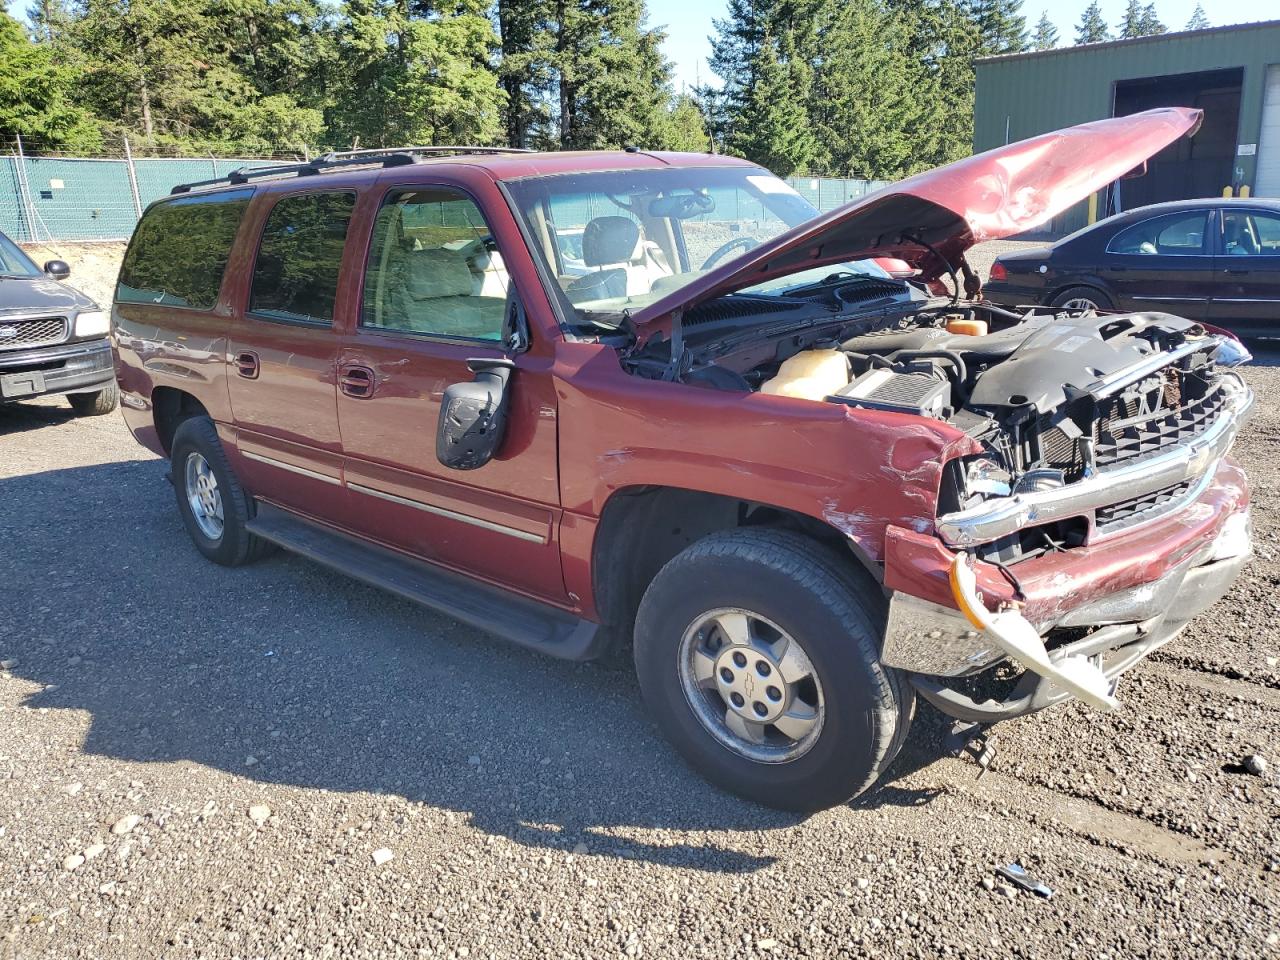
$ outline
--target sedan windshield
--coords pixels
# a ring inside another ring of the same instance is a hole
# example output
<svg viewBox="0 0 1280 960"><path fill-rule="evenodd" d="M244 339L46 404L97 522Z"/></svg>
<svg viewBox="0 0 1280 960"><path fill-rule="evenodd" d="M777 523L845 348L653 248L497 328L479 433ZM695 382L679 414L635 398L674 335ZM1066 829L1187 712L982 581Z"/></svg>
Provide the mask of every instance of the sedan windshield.
<svg viewBox="0 0 1280 960"><path fill-rule="evenodd" d="M0 276L21 277L36 277L42 275L40 270L12 240L0 233Z"/></svg>
<svg viewBox="0 0 1280 960"><path fill-rule="evenodd" d="M633 312L685 286L704 273L817 215L817 210L781 180L761 168L739 167L695 167L558 175L512 181L507 184L530 238L555 285L555 291L570 322L609 324L624 312ZM770 293L795 285L790 277L786 283L770 283Z"/></svg>

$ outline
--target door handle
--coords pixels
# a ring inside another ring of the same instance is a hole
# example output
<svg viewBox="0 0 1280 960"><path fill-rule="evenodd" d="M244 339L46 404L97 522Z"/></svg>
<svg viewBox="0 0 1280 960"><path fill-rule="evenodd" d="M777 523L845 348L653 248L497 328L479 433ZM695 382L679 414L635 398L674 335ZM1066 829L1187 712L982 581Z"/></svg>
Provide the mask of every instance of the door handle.
<svg viewBox="0 0 1280 960"><path fill-rule="evenodd" d="M342 392L346 395L354 398L365 399L373 396L376 382L374 372L371 368L360 365L349 364L341 367L339 377L339 385Z"/></svg>
<svg viewBox="0 0 1280 960"><path fill-rule="evenodd" d="M236 354L233 361L239 375L247 379L258 379L260 372L260 360L258 355L250 350Z"/></svg>
<svg viewBox="0 0 1280 960"><path fill-rule="evenodd" d="M1246 269L1240 269L1224 268L1223 273L1231 275L1247 275L1251 272Z"/></svg>

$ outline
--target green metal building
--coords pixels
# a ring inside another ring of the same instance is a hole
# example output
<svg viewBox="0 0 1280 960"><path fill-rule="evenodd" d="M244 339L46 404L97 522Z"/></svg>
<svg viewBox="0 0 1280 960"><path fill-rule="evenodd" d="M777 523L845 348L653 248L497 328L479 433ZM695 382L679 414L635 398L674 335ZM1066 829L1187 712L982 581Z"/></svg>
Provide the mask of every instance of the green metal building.
<svg viewBox="0 0 1280 960"><path fill-rule="evenodd" d="M1145 175L1120 181L1102 194L1056 218L1046 231L1062 235L1112 211L1168 200L1222 195L1227 188L1239 196L1244 188L1253 196L1280 197L1280 21L1268 21L979 59L976 64L974 151L981 151L1074 124L1164 106L1189 106L1204 109L1204 122L1194 137L1178 142L1152 159Z"/></svg>

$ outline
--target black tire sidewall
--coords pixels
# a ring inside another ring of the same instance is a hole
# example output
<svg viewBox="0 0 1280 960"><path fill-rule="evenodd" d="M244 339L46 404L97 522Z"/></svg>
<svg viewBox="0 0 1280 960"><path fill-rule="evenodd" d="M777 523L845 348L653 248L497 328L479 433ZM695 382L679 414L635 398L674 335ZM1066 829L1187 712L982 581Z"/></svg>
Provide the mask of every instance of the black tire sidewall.
<svg viewBox="0 0 1280 960"><path fill-rule="evenodd" d="M76 416L97 416L109 414L118 407L119 399L118 386L113 382L102 389L94 392L74 394L68 394L67 398Z"/></svg>
<svg viewBox="0 0 1280 960"><path fill-rule="evenodd" d="M832 574L821 564L813 564L801 581L773 562L753 562L745 556L702 550L699 555L678 557L658 574L642 602L636 630L636 660L643 694L658 725L695 770L729 791L783 810L811 811L841 804L869 787L892 759L902 715L906 711L878 658L873 619L880 611L862 609L871 596L858 597L848 581ZM692 623L710 610L725 607L746 609L769 619L799 641L814 667L823 689L825 719L816 743L798 759L781 763L764 763L745 758L721 744L703 726L686 699L679 676L678 658L681 638ZM760 538L760 547L791 558L801 554L794 540ZM826 549L812 542L813 550Z"/></svg>
<svg viewBox="0 0 1280 960"><path fill-rule="evenodd" d="M247 499L226 458L212 421L206 417L192 417L182 422L175 432L171 450L171 472L179 513L190 537L197 548L206 558L222 565L233 566L245 562L252 542L246 525L250 517ZM199 528L187 499L185 473L187 458L193 451L203 456L216 478L223 505L223 535L216 540L209 539Z"/></svg>

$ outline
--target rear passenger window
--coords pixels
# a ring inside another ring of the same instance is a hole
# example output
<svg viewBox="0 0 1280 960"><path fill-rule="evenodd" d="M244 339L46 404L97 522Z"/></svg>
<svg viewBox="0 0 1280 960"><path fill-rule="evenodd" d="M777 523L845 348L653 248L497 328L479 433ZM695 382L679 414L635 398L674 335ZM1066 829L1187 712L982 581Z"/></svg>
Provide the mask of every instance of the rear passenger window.
<svg viewBox="0 0 1280 960"><path fill-rule="evenodd" d="M208 309L215 305L232 245L243 214L253 193L251 188L163 201L150 207L136 228L123 262L116 292L116 301Z"/></svg>
<svg viewBox="0 0 1280 960"><path fill-rule="evenodd" d="M1150 219L1130 227L1113 237L1107 248L1108 253L1135 255L1201 255L1204 251L1207 215L1204 211L1187 214L1177 214Z"/></svg>
<svg viewBox="0 0 1280 960"><path fill-rule="evenodd" d="M433 188L393 193L386 199L376 218L365 279L362 326L370 328L479 340L501 340L509 278L504 263L476 204L465 196L452 191Z"/></svg>
<svg viewBox="0 0 1280 960"><path fill-rule="evenodd" d="M332 322L341 261L355 200L355 193L323 193L285 197L274 206L265 224L254 268L248 311L266 319L327 324Z"/></svg>

